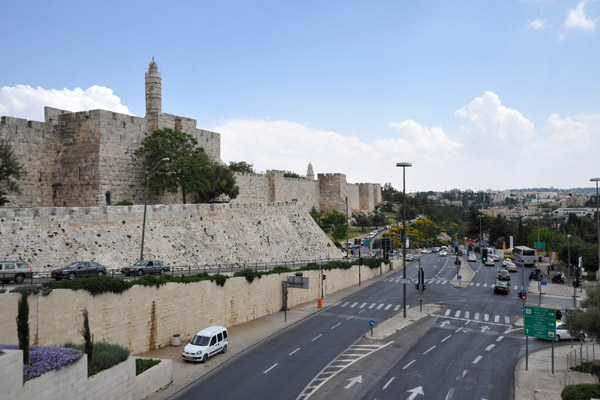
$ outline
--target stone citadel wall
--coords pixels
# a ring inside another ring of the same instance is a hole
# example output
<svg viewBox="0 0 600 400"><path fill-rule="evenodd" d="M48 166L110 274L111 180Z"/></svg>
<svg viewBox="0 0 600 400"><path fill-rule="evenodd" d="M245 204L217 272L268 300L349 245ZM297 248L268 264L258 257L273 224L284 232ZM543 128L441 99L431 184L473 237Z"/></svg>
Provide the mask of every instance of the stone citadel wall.
<svg viewBox="0 0 600 400"><path fill-rule="evenodd" d="M298 202L278 203L244 203L185 205L148 205L145 235L144 258L156 258L174 266L228 264L240 263L297 261L340 258L340 254L325 234L313 220L304 204ZM18 208L0 208L0 259L18 259L31 261L35 271L48 271L53 268L65 266L74 261L94 260L111 268L120 268L130 265L139 259L144 206L101 206L96 207Z"/></svg>
<svg viewBox="0 0 600 400"><path fill-rule="evenodd" d="M102 341L121 345L128 348L134 354L169 345L173 334L179 333L186 342L202 327L214 325L231 326L250 321L282 310L282 282L288 274L265 275L250 283L243 277L229 278L223 287L209 281L185 284L169 283L158 288L137 285L121 294L108 293L94 296L82 290L55 289L47 296L28 296L29 308L30 344L35 345L61 345L68 341L82 343L82 338L79 332L83 324L82 309L88 308L90 328L96 342ZM6 293L0 295L0 343L18 343L16 325L17 305L20 293ZM323 290L326 299L329 294L358 284L359 272L356 265L347 270L338 269L328 270ZM310 289L288 289L288 308L311 301L315 302L319 294L319 271L304 271L304 276L310 278ZM368 280L388 271L391 264L383 264L381 270L361 266L361 280ZM231 345L235 347L235 338L231 337Z"/></svg>

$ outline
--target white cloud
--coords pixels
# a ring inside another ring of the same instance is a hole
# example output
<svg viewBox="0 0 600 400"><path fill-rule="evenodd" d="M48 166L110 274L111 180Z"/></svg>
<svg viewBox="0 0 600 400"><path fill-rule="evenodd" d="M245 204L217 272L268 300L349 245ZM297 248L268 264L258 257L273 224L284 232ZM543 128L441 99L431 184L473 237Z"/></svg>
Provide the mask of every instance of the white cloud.
<svg viewBox="0 0 600 400"><path fill-rule="evenodd" d="M595 29L597 21L594 19L590 19L586 14L584 8L588 0L582 0L576 7L575 9L569 9L566 21L565 21L564 25L566 29L573 29L585 31L592 31Z"/></svg>
<svg viewBox="0 0 600 400"><path fill-rule="evenodd" d="M44 107L48 106L71 111L83 111L95 109L102 109L127 114L131 114L126 106L122 105L119 97L114 94L112 89L95 85L85 90L78 88L72 90L66 89L58 90L54 89L48 90L41 87L34 88L27 85L17 85L13 87L0 87L0 116L11 116L40 121L44 120Z"/></svg>
<svg viewBox="0 0 600 400"><path fill-rule="evenodd" d="M545 28L549 25L547 25L547 20L545 19L535 19L535 20L531 22L526 26L530 29L536 30L540 30Z"/></svg>
<svg viewBox="0 0 600 400"><path fill-rule="evenodd" d="M490 91L485 91L482 97L477 97L468 105L463 107L455 112L456 116L469 119L476 128L469 131L482 136L483 139L497 139L502 141L527 138L533 137L534 131L534 125L518 111L502 105L498 95Z"/></svg>

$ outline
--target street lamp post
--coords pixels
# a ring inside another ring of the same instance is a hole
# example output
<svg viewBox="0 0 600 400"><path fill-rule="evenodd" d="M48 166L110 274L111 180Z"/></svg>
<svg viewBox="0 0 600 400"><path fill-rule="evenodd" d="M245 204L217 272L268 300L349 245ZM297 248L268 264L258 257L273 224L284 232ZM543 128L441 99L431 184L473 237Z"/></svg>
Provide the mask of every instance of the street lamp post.
<svg viewBox="0 0 600 400"><path fill-rule="evenodd" d="M346 258L349 258L349 250L348 246L349 236L349 223L348 204L348 197L347 194L345 198L346 212L347 223L346 232Z"/></svg>
<svg viewBox="0 0 600 400"><path fill-rule="evenodd" d="M402 237L403 245L403 276L404 282L406 282L406 220L406 201L405 178L405 171L406 167L410 167L413 165L408 162L400 162L395 165L403 168L403 239ZM403 283L403 317L406 318L406 284L407 283Z"/></svg>
<svg viewBox="0 0 600 400"><path fill-rule="evenodd" d="M594 280L598 281L600 277L599 278L600 272L600 212L599 214L600 208L600 199L598 195L598 183L600 180L600 178L593 178L589 180L596 183L597 210L596 213L597 224L598 244L598 269L596 273L596 279Z"/></svg>
<svg viewBox="0 0 600 400"><path fill-rule="evenodd" d="M170 158L166 157L158 161L155 165L150 171L146 177L146 186L144 202L143 224L142 231L141 246L140 257L140 261L144 260L143 259L144 248L145 230L146 218L147 212L148 190L149 184L149 180L155 169L159 166L161 162L166 161L170 161Z"/></svg>

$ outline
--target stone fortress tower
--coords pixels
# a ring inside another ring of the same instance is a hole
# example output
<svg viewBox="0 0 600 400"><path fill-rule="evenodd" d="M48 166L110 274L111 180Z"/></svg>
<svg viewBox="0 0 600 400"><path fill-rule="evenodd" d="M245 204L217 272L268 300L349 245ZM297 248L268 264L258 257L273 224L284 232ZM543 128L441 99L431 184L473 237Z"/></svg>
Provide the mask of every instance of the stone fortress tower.
<svg viewBox="0 0 600 400"><path fill-rule="evenodd" d="M109 206L121 201L130 201L137 205L144 202L143 177L144 172L140 161L133 158L133 154L146 136L155 130L168 128L185 132L195 137L211 158L220 161L220 133L197 129L197 120L162 112L162 77L153 58L145 75L146 116L142 118L104 110L95 110L75 112L44 107L44 123L4 116L0 120L0 137L8 140L27 174L19 183L22 193L8 195L8 207L60 207ZM319 211L337 210L345 213L347 197L350 213L354 211L370 212L381 200L381 185L369 183L348 184L344 174L319 174L316 181L313 166L309 162L306 179L285 178L282 171L273 170L263 174L235 173L240 192L234 203L298 201ZM177 204L181 197L166 194L163 198L150 199L151 204Z"/></svg>

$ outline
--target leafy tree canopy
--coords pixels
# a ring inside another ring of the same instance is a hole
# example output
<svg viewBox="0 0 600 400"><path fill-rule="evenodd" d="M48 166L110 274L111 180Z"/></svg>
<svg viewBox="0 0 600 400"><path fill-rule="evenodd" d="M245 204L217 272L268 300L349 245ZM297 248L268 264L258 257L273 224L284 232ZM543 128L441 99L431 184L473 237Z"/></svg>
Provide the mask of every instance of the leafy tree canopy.
<svg viewBox="0 0 600 400"><path fill-rule="evenodd" d="M7 140L0 140L0 206L5 205L8 201L5 196L7 194L12 192L16 193L20 193L20 189L16 181L26 175L26 174L14 153L10 145Z"/></svg>
<svg viewBox="0 0 600 400"><path fill-rule="evenodd" d="M221 195L226 195L234 199L240 191L236 185L233 173L229 168L211 160L193 136L183 132L166 128L155 131L144 139L140 147L135 151L135 156L142 158L144 167L146 171L144 184L149 183L149 191L153 196L167 191L175 194L181 189L183 204L187 203L188 193L195 193L199 201L211 201ZM160 162L165 158L169 158L169 162Z"/></svg>
<svg viewBox="0 0 600 400"><path fill-rule="evenodd" d="M295 178L302 179L306 179L306 177L291 171L284 171L284 177L289 178Z"/></svg>
<svg viewBox="0 0 600 400"><path fill-rule="evenodd" d="M246 163L245 161L241 161L239 162L230 162L229 165L229 169L233 171L233 172L237 172L254 173L253 164Z"/></svg>

